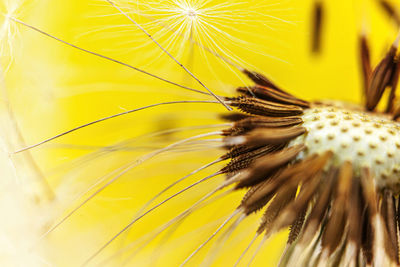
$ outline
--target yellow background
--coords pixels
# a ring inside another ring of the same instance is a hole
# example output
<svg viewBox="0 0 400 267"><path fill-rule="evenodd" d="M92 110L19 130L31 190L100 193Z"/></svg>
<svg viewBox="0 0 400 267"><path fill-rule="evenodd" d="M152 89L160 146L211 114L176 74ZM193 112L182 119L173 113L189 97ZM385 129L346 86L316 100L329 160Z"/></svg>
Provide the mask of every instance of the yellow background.
<svg viewBox="0 0 400 267"><path fill-rule="evenodd" d="M10 101L27 144L32 144L81 124L112 114L157 102L188 99L207 99L202 96L179 89L129 69L71 48L24 27L10 23L9 28L16 36L8 36L12 49L2 40L8 53L2 55L3 68L12 60L11 66L5 77ZM237 37L249 43L249 47L242 47L216 38L215 42L224 42L236 56L274 80L279 85L295 95L307 99L338 99L356 102L361 102L361 78L359 65L358 34L363 27L368 30L373 61L376 63L396 36L396 27L374 1L323 1L326 15L323 27L322 50L319 55L311 54L310 48L312 0L266 1L248 1L249 12L256 11L290 21L290 24L274 19L268 27L263 26L265 17L259 14L250 16L234 31ZM160 107L105 122L69 135L31 151L57 197L49 207L50 215L60 218L84 199L77 200L76 196L101 176L149 152L150 148L163 146L179 139L215 129L194 130L165 136L134 139L124 151L104 153L102 157L84 160L80 157L96 151L96 147L112 145L144 134L169 128L219 123L217 115L225 110L220 106L209 103ZM176 152L166 153L135 168L87 204L51 234L45 243L47 259L58 266L72 266L81 263L130 220L147 200L172 181L217 158L221 151L210 149L197 152L182 153ZM160 53L134 26L104 1L81 0L43 1L16 1L18 8L12 15L62 39L94 51L113 57L174 81L201 89L176 65L168 58ZM238 204L243 192L237 192L195 213L187 219L161 248L162 236L151 243L134 256L129 264L133 266L152 264L155 257L160 253L157 264L161 266L176 266L207 237ZM222 181L221 177L188 192L147 217L109 247L96 260L100 262L131 242L150 232L194 202ZM208 87L223 95L233 95L235 87L249 81L229 70L211 55L202 53L196 48L192 70ZM228 266L233 264L253 236L259 216L254 216L241 224L234 236L223 245L214 266ZM281 233L264 247L254 262L255 266L275 266L284 247L285 233ZM175 190L217 170L220 164L189 179ZM197 266L212 246L208 246L189 262L189 266ZM129 253L113 259L106 264L119 266ZM178 53L180 39L170 49L172 53ZM234 7L226 8L226 14L235 18ZM241 262L247 264L255 247ZM180 59L184 63L189 61L186 51ZM3 4L3 12L8 13L6 0ZM210 5L222 2L212 0Z"/></svg>

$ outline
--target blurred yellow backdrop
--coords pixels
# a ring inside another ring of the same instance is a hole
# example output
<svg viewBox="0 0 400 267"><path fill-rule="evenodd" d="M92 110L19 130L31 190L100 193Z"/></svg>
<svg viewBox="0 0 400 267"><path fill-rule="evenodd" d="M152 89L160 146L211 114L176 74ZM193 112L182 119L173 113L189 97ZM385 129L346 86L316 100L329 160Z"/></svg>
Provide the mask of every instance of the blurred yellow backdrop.
<svg viewBox="0 0 400 267"><path fill-rule="evenodd" d="M226 17L224 30L248 44L236 43L215 32L215 43L224 44L227 53L241 59L248 66L265 74L286 90L306 99L339 99L360 103L361 79L358 57L358 36L362 28L366 28L371 44L372 57L375 64L396 36L397 28L373 0L367 1L355 0L323 1L325 8L321 54L315 55L310 52L313 0L249 0L237 6L228 6L221 9ZM180 89L116 64L79 51L3 18L12 33L3 35L3 45L8 53L2 54L2 68L6 70L5 80L10 102L27 145L32 144L81 124L122 111L158 102L189 99L208 99L203 96ZM57 196L48 209L56 222L86 198L78 196L99 178L151 151L184 137L215 130L211 128L182 131L166 136L138 136L170 128L221 123L217 115L225 111L221 105L191 104L160 107L125 116L84 129L32 150L32 154ZM47 261L59 266L74 266L80 264L111 237L127 224L145 202L165 186L195 169L217 158L221 151L202 146L200 151L166 153L134 168L84 206L46 238ZM16 8L11 15L69 42L123 61L174 81L201 89L133 25L105 1L96 0L80 1L76 0L54 1L49 0L25 1L12 1ZM213 232L219 223L238 205L243 192L236 192L198 211L184 221L162 246L163 237L156 239L133 256L127 263L131 266L144 266L156 263L160 266L176 266ZM236 86L250 83L241 74L231 70L219 60L195 47L191 58L190 46L178 38L170 46L167 33L159 39L174 55L183 52L179 58L209 87L219 94L232 95ZM190 191L149 216L117 240L94 261L100 262L172 218L222 181L222 177ZM258 215L241 223L236 235L225 242L214 266L231 266L253 237ZM285 233L281 233L264 247L254 262L254 266L276 266L286 238ZM135 242L133 248L105 264L117 267L142 245ZM171 191L175 192L194 181L217 170L221 164L197 175ZM208 245L201 253L190 261L189 266L197 266L205 257L207 250L215 250L214 245ZM149 27L156 38L162 29L136 14L139 22ZM120 151L103 150L99 152L99 148L124 142ZM4 0L2 11L5 15L10 12L10 1ZM131 9L139 8L142 1L132 1ZM226 1L214 0L207 5L218 5ZM252 252L248 254L242 263L249 262ZM158 6L156 1L148 5ZM96 188L85 195L95 192Z"/></svg>

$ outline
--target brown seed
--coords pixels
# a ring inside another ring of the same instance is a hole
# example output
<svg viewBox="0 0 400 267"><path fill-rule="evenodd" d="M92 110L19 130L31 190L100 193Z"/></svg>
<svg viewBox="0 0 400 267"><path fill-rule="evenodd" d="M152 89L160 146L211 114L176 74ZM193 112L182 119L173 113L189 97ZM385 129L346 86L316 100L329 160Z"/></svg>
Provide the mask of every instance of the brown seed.
<svg viewBox="0 0 400 267"><path fill-rule="evenodd" d="M273 117L256 116L248 118L239 121L235 123L235 126L240 127L242 127L246 129L263 128L275 128L293 126L297 125L302 123L304 121L299 117L295 116L289 117L277 117L279 118Z"/></svg>
<svg viewBox="0 0 400 267"><path fill-rule="evenodd" d="M397 64L395 60L396 53L397 49L397 46L392 45L389 51L386 55L377 66L374 70L371 76L367 91L367 99L366 108L369 110L374 110L381 98L387 86L390 86L397 73Z"/></svg>
<svg viewBox="0 0 400 267"><path fill-rule="evenodd" d="M245 96L251 97L255 96L256 97L264 100L271 101L284 104L296 105L301 107L305 107L305 108L309 107L309 103L307 102L294 97L280 90L274 88L258 85L254 86L248 87L241 87L237 88L238 92Z"/></svg>
<svg viewBox="0 0 400 267"><path fill-rule="evenodd" d="M322 34L322 30L324 18L324 10L322 2L318 1L315 1L314 5L313 14L313 27L312 34L313 32L312 39L312 52L316 53L320 52L321 46Z"/></svg>
<svg viewBox="0 0 400 267"><path fill-rule="evenodd" d="M360 223L362 220L362 215L363 211L361 191L361 185L359 177L353 177L352 182L351 195L350 193L349 202L348 222L349 232L348 230L349 240L351 241L359 248L362 240L361 235L361 230Z"/></svg>
<svg viewBox="0 0 400 267"><path fill-rule="evenodd" d="M227 101L228 104L234 107L238 107L241 110L247 113L255 115L268 116L277 117L294 116L299 115L303 113L303 109L301 107L293 105L289 105L281 104L252 97L239 97L235 98L228 98Z"/></svg>
<svg viewBox="0 0 400 267"><path fill-rule="evenodd" d="M388 14L388 16L392 18L399 26L400 24L400 15L396 8L389 1L385 0L379 0L379 2L384 11Z"/></svg>
<svg viewBox="0 0 400 267"><path fill-rule="evenodd" d="M282 144L287 142L305 133L307 129L301 126L292 126L294 127L271 128L258 128L250 132L245 136L247 145L253 145L251 146L261 145Z"/></svg>
<svg viewBox="0 0 400 267"><path fill-rule="evenodd" d="M385 248L389 256L397 263L399 263L398 252L398 237L396 217L396 213L395 200L392 192L388 190L384 190L382 200L381 210L381 214L384 219L387 231L384 231L385 244Z"/></svg>
<svg viewBox="0 0 400 267"><path fill-rule="evenodd" d="M322 248L327 249L330 254L334 252L339 245L341 239L345 228L347 215L345 209L342 208L346 206L346 204L350 195L350 191L353 178L353 174L352 165L350 162L345 162L340 168L338 178L337 189L335 197L332 206L332 212L326 226L322 239Z"/></svg>
<svg viewBox="0 0 400 267"><path fill-rule="evenodd" d="M272 202L268 207L263 216L259 227L256 232L260 234L265 231L267 234L271 229L273 223L278 216L281 210L284 208L295 198L297 189L297 185L288 185L283 187L277 192L275 197Z"/></svg>
<svg viewBox="0 0 400 267"><path fill-rule="evenodd" d="M362 72L363 74L364 92L365 95L369 95L368 94L369 81L372 74L372 68L371 64L369 46L366 38L364 35L360 35L360 53Z"/></svg>
<svg viewBox="0 0 400 267"><path fill-rule="evenodd" d="M304 233L300 240L302 244L309 244L309 243L317 230L319 225L323 222L324 217L328 210L328 207L330 204L331 197L333 193L337 177L338 170L332 166L328 171L326 177L323 181L324 181L324 186L321 187L321 190L318 196L314 206L309 216L308 217L304 227Z"/></svg>
<svg viewBox="0 0 400 267"><path fill-rule="evenodd" d="M371 217L375 215L378 211L377 203L377 198L375 186L374 179L371 173L371 170L367 167L361 169L361 176L362 190L365 201L368 208L369 214Z"/></svg>
<svg viewBox="0 0 400 267"><path fill-rule="evenodd" d="M400 63L398 59L395 59L395 63L396 63L394 67L392 78L390 82L390 94L388 100L387 108L386 109L386 113L393 113L395 104L396 92L397 87L399 79L400 71Z"/></svg>
<svg viewBox="0 0 400 267"><path fill-rule="evenodd" d="M276 89L282 92L284 92L284 91L279 88L270 80L262 74L259 73L254 71L250 71L246 69L243 69L243 73L246 75L257 84L260 85ZM285 93L291 96L291 95L285 92Z"/></svg>
<svg viewBox="0 0 400 267"><path fill-rule="evenodd" d="M298 145L275 152L259 158L250 165L247 172L241 177L236 187L237 188L241 188L256 184L275 172L278 169L284 166L295 158L305 147L304 145Z"/></svg>
<svg viewBox="0 0 400 267"><path fill-rule="evenodd" d="M246 168L256 159L269 153L277 151L277 150L283 148L280 146L274 146L270 145L272 146L266 146L243 154L233 159L223 168L221 170L222 173L235 173L241 170Z"/></svg>
<svg viewBox="0 0 400 267"><path fill-rule="evenodd" d="M245 114L237 112L231 112L229 113L220 115L220 118L227 121L234 121L232 122L243 120L243 119L251 117L250 115Z"/></svg>
<svg viewBox="0 0 400 267"><path fill-rule="evenodd" d="M298 216L292 225L291 225L288 239L287 244L291 244L296 241L297 238L300 234L305 221L306 212L304 211L300 213L299 212Z"/></svg>

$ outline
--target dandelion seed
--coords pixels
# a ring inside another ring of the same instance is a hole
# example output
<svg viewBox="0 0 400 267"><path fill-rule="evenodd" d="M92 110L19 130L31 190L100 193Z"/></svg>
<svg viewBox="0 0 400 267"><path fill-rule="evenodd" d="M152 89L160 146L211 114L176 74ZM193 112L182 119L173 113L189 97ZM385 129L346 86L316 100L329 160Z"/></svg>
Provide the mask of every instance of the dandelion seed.
<svg viewBox="0 0 400 267"><path fill-rule="evenodd" d="M320 52L321 46L322 33L322 29L324 22L324 12L323 3L319 0L315 1L313 13L313 27L312 48L312 52L316 53Z"/></svg>

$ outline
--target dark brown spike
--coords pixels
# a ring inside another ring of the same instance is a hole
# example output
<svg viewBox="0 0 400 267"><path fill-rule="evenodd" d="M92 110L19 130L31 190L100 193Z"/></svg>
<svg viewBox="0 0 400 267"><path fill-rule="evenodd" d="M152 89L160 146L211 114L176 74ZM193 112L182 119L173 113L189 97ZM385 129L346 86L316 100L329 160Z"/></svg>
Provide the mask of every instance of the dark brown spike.
<svg viewBox="0 0 400 267"><path fill-rule="evenodd" d="M225 129L222 131L222 135L227 137L231 137L238 136L245 134L248 130L245 129L245 128L234 125L234 126L230 127L232 128Z"/></svg>
<svg viewBox="0 0 400 267"><path fill-rule="evenodd" d="M368 167L364 167L361 171L361 179L362 191L365 202L369 211L369 214L371 218L375 216L377 213L377 196L376 192L375 185L371 172L371 171Z"/></svg>
<svg viewBox="0 0 400 267"><path fill-rule="evenodd" d="M271 194L265 195L261 198L260 198L256 201L250 201L250 198L261 189L275 177L279 173L275 173L271 178L261 182L251 187L247 193L246 193L241 202L240 207L244 208L244 212L246 215L250 215L252 213L256 212L261 209L270 202L270 201L274 196L274 194Z"/></svg>
<svg viewBox="0 0 400 267"><path fill-rule="evenodd" d="M276 128L294 126L301 124L304 121L300 117L294 116L296 117L271 117L255 116L253 117L244 119L237 122L230 128L224 130L223 135L226 136L236 136L244 134L247 132L256 128Z"/></svg>
<svg viewBox="0 0 400 267"><path fill-rule="evenodd" d="M396 105L393 109L393 120L398 121L398 120L400 117L400 105Z"/></svg>
<svg viewBox="0 0 400 267"><path fill-rule="evenodd" d="M304 150L305 146L303 145L297 145L292 147L286 148L280 151L273 153L267 155L257 159L247 170L242 176L236 186L237 189L249 186L256 184L274 174L277 170L286 165L296 158L299 153Z"/></svg>
<svg viewBox="0 0 400 267"><path fill-rule="evenodd" d="M306 222L303 230L304 234L301 237L301 244L308 244L312 239L319 226L321 225L323 221L325 216L328 212L335 185L337 181L338 169L334 167L331 167L325 176L324 183L321 188L314 206Z"/></svg>
<svg viewBox="0 0 400 267"><path fill-rule="evenodd" d="M226 121L229 121L234 122L242 120L248 118L252 117L252 116L247 114L236 112L231 112L229 113L220 115L220 118Z"/></svg>
<svg viewBox="0 0 400 267"><path fill-rule="evenodd" d="M337 248L337 252L333 255L332 260L331 266L339 267L340 266L344 264L341 264L344 256L347 245L347 239L346 241L347 236L344 236L342 241L339 245L341 246Z"/></svg>
<svg viewBox="0 0 400 267"><path fill-rule="evenodd" d="M283 148L282 146L269 145L243 154L231 160L221 171L223 173L234 173L243 169L247 168L255 159L265 155Z"/></svg>
<svg viewBox="0 0 400 267"><path fill-rule="evenodd" d="M246 75L254 82L259 85L268 87L276 89L280 91L289 95L290 95L282 90L273 83L273 82L263 75L254 71L250 71L244 68L243 73Z"/></svg>
<svg viewBox="0 0 400 267"><path fill-rule="evenodd" d="M398 254L398 238L397 232L395 200L391 192L387 189L383 192L381 208L381 213L384 220L387 231L385 237L386 241L385 242L385 248L388 254L394 262L399 263Z"/></svg>
<svg viewBox="0 0 400 267"><path fill-rule="evenodd" d="M234 158L243 154L257 149L263 146L260 146L256 147L244 145L236 145L229 149L229 151L220 158L224 160L231 158Z"/></svg>
<svg viewBox="0 0 400 267"><path fill-rule="evenodd" d="M396 61L393 72L393 75L389 85L390 87L390 92L388 100L387 108L386 109L386 113L393 113L394 109L396 95L396 91L399 79L400 71L400 63L399 59L396 59Z"/></svg>
<svg viewBox="0 0 400 267"><path fill-rule="evenodd" d="M298 175L303 176L302 180L305 181L301 188L301 189L295 201L289 205L284 211L278 220L276 224L278 230L288 226L294 224L296 220L299 216L299 214L306 212L310 202L314 196L320 185L321 179L321 172L324 171L322 167L314 176L307 177L308 173L299 173Z"/></svg>
<svg viewBox="0 0 400 267"><path fill-rule="evenodd" d="M376 216L378 211L377 202L377 197L375 185L371 172L371 171L368 167L364 167L361 171L361 178L362 192L366 208L363 217L362 246L364 257L368 264L372 264L373 259L374 255L373 256L374 233L375 231L372 225L372 219Z"/></svg>
<svg viewBox="0 0 400 267"><path fill-rule="evenodd" d="M383 94L387 86L390 86L395 74L396 66L395 58L397 50L397 46L392 45L389 51L374 70L371 76L367 92L366 99L367 100L366 107L369 110L374 110L377 105L382 97Z"/></svg>
<svg viewBox="0 0 400 267"><path fill-rule="evenodd" d="M303 109L301 107L293 105L287 105L259 99L252 97L239 97L235 98L228 98L227 103L231 106L236 107L244 112L255 115L267 116L276 117L283 117L300 115L303 113Z"/></svg>
<svg viewBox="0 0 400 267"><path fill-rule="evenodd" d="M330 255L337 249L342 239L344 238L347 213L346 206L349 198L352 180L353 178L353 170L351 162L345 162L340 168L339 170L337 186L334 199L332 205L332 210L325 230L322 237L322 248L327 250Z"/></svg>
<svg viewBox="0 0 400 267"><path fill-rule="evenodd" d="M291 225L290 230L289 236L287 242L289 245L296 241L296 240L300 233L305 221L306 211L302 211L304 212L299 213L293 224Z"/></svg>
<svg viewBox="0 0 400 267"><path fill-rule="evenodd" d="M292 126L294 127L270 128L256 129L252 131L245 135L245 140L246 144L255 146L258 145L277 144L281 144L286 143L295 138L306 133L306 128L299 126Z"/></svg>
<svg viewBox="0 0 400 267"><path fill-rule="evenodd" d="M313 26L312 34L313 32L312 39L312 52L317 53L319 53L321 48L322 32L323 23L324 19L324 10L323 5L321 1L318 0L314 2L313 17L313 23L312 28Z"/></svg>
<svg viewBox="0 0 400 267"><path fill-rule="evenodd" d="M361 35L360 38L360 51L361 65L363 78L364 90L364 95L366 96L368 95L368 91L369 83L372 73L372 69L370 56L370 52L369 45L367 39L365 35Z"/></svg>
<svg viewBox="0 0 400 267"><path fill-rule="evenodd" d="M400 25L400 15L396 8L388 1L386 0L379 0L379 2L384 11L388 14L389 17L393 19L396 23L398 25Z"/></svg>
<svg viewBox="0 0 400 267"><path fill-rule="evenodd" d="M261 146L257 146L239 145L235 145L230 147L228 152L222 156L221 157L222 160L231 159L235 158L249 152L265 147L265 145Z"/></svg>
<svg viewBox="0 0 400 267"><path fill-rule="evenodd" d="M278 191L270 205L269 205L262 218L259 228L257 229L257 233L260 234L263 232L268 233L271 229L273 223L278 216L281 210L295 198L296 193L297 189L297 185L288 185L283 187Z"/></svg>
<svg viewBox="0 0 400 267"><path fill-rule="evenodd" d="M252 157L250 158L246 158L239 160L240 159L236 159L232 161L220 171L223 173L227 173L230 177L233 174L235 174L240 171L247 168L247 167L253 163L256 157Z"/></svg>
<svg viewBox="0 0 400 267"><path fill-rule="evenodd" d="M252 195L258 190L266 184L266 183L270 181L269 180L263 181L256 185L249 188L245 195L243 197L241 201L240 207L244 206L246 202L250 197ZM263 205L259 208L261 208L265 205Z"/></svg>
<svg viewBox="0 0 400 267"><path fill-rule="evenodd" d="M361 243L362 251L364 258L366 262L369 266L372 266L373 256L374 231L373 227L372 227L370 211L366 208L364 211L361 228L362 226L362 238Z"/></svg>
<svg viewBox="0 0 400 267"><path fill-rule="evenodd" d="M309 178L314 176L323 169L332 155L331 153L327 153L321 156L315 155L308 158L284 169L279 173L271 178L270 179L270 183L267 183L252 194L244 203L244 209L249 211L251 214L251 207L257 206L260 200L275 194L280 187L291 186L297 186L303 181ZM262 162L258 162L258 164L262 165ZM256 174L264 171L255 172ZM259 176L263 177L262 174Z"/></svg>
<svg viewBox="0 0 400 267"><path fill-rule="evenodd" d="M296 116L290 117L273 117L255 116L257 117L253 117L241 120L234 124L237 125L235 126L242 127L248 129L253 129L257 127L264 128L284 127L293 126L297 125L302 123L303 121L300 117Z"/></svg>
<svg viewBox="0 0 400 267"><path fill-rule="evenodd" d="M256 96L258 98L269 101L276 102L284 104L294 105L306 108L307 108L311 105L307 102L299 99L288 95L287 94L273 88L257 85L255 86L249 87L241 87L237 88L237 91L241 94L248 97Z"/></svg>
<svg viewBox="0 0 400 267"><path fill-rule="evenodd" d="M362 234L360 224L362 220L363 207L362 201L361 190L360 177L353 177L352 182L351 192L349 200L348 209L348 237L349 241L355 244L357 251L361 245L361 236Z"/></svg>

